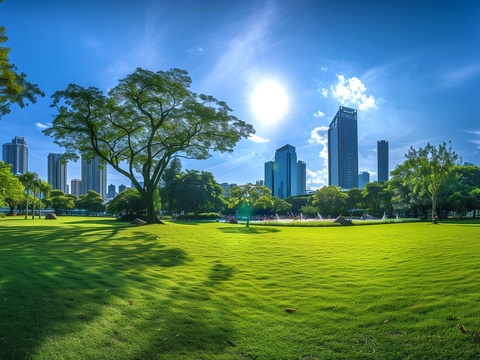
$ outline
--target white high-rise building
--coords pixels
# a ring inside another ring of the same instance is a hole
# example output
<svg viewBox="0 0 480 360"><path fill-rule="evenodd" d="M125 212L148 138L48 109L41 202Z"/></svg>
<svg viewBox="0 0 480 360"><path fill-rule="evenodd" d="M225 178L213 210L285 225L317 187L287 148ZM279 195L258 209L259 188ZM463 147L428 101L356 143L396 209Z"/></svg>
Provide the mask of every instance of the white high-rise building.
<svg viewBox="0 0 480 360"><path fill-rule="evenodd" d="M88 161L82 158L81 175L82 178L81 183L81 194L86 194L90 189L100 194L105 201L107 198L107 173L106 164L101 161L97 156L92 159Z"/></svg>
<svg viewBox="0 0 480 360"><path fill-rule="evenodd" d="M65 193L68 193L67 180L67 167L66 163L62 163L61 156L63 155L61 154L50 153L47 158L48 164L47 172L48 182L52 187L52 189L56 189L60 190Z"/></svg>
<svg viewBox="0 0 480 360"><path fill-rule="evenodd" d="M3 144L2 149L3 160L5 164L11 164L12 166L11 172L16 175L25 174L28 170L28 148L25 141L24 137L15 136L11 143L7 143Z"/></svg>

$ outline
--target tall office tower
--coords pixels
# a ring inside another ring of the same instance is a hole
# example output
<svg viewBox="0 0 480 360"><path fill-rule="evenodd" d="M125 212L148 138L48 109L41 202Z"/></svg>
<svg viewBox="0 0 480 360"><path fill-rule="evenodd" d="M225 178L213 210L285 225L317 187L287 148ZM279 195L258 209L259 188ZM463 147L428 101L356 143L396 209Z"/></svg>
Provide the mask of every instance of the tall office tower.
<svg viewBox="0 0 480 360"><path fill-rule="evenodd" d="M11 172L16 175L19 174L25 174L28 170L28 148L25 141L24 137L15 136L11 143L6 143L2 145L3 160L5 164L12 164Z"/></svg>
<svg viewBox="0 0 480 360"><path fill-rule="evenodd" d="M120 185L119 185L118 189L118 193L120 193L124 190L126 189L126 185L122 184Z"/></svg>
<svg viewBox="0 0 480 360"><path fill-rule="evenodd" d="M302 161L297 161L297 156L294 147L288 144L276 150L275 161L266 162L264 166L265 174L265 179L264 184L272 191L272 195L282 198L286 198L292 196L301 195L306 193L306 164Z"/></svg>
<svg viewBox="0 0 480 360"><path fill-rule="evenodd" d="M389 180L389 145L388 141L384 140L379 140L381 141L377 141L377 154L378 178L378 182L384 182Z"/></svg>
<svg viewBox="0 0 480 360"><path fill-rule="evenodd" d="M363 172L361 172L358 177L358 188L360 189L362 189L366 186L364 185L370 182L370 176L369 172L365 171Z"/></svg>
<svg viewBox="0 0 480 360"><path fill-rule="evenodd" d="M111 199L115 198L116 194L116 186L114 184L110 184L108 187L108 189L107 198Z"/></svg>
<svg viewBox="0 0 480 360"><path fill-rule="evenodd" d="M82 159L81 174L82 179L81 184L81 194L86 194L90 189L100 194L105 201L107 198L107 174L106 165L100 161L99 157L95 156L94 158L89 161Z"/></svg>
<svg viewBox="0 0 480 360"><path fill-rule="evenodd" d="M302 195L307 193L306 190L306 163L303 161L299 160L297 163L297 191L298 195Z"/></svg>
<svg viewBox="0 0 480 360"><path fill-rule="evenodd" d="M358 148L357 125L357 110L341 106L330 124L328 131L328 169L329 185L337 186L343 189L348 189L358 187Z"/></svg>
<svg viewBox="0 0 480 360"><path fill-rule="evenodd" d="M76 178L71 180L71 190L70 194L71 194L78 198L80 196L81 192L81 180Z"/></svg>
<svg viewBox="0 0 480 360"><path fill-rule="evenodd" d="M48 182L52 187L52 189L56 189L61 190L64 194L68 193L67 184L67 167L66 163L62 163L61 158L62 154L50 153L47 158L48 163L47 174Z"/></svg>

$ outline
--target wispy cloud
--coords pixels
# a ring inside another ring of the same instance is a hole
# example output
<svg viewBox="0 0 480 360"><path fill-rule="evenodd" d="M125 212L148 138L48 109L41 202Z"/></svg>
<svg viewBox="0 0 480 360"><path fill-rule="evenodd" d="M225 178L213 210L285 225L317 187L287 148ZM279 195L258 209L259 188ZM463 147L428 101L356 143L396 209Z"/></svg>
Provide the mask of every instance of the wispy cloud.
<svg viewBox="0 0 480 360"><path fill-rule="evenodd" d="M475 138L468 140L471 142L475 144L478 149L480 149L480 131L464 131L475 136Z"/></svg>
<svg viewBox="0 0 480 360"><path fill-rule="evenodd" d="M36 122L35 125L37 128L42 130L47 128L50 127L50 124L43 124L39 122Z"/></svg>
<svg viewBox="0 0 480 360"><path fill-rule="evenodd" d="M236 74L250 78L256 78L258 73L256 60L261 53L275 45L275 42L268 35L270 29L277 21L279 16L277 6L272 2L266 2L264 7L253 16L250 21L233 22L230 27L223 32L227 35L238 34L234 37L223 40L217 38L216 43L221 44L224 51L215 65L206 77L203 86L206 87L215 86L223 82L225 78L231 78L232 74Z"/></svg>
<svg viewBox="0 0 480 360"><path fill-rule="evenodd" d="M367 95L367 89L360 79L353 77L346 79L344 75L337 74L338 83L331 86L331 92L334 98L335 98L342 104L346 106L353 105L357 106L361 110L366 111L377 107L376 101L373 95Z"/></svg>
<svg viewBox="0 0 480 360"><path fill-rule="evenodd" d="M271 141L268 139L266 139L259 136L255 134L251 134L248 139L254 142L259 143L265 143Z"/></svg>
<svg viewBox="0 0 480 360"><path fill-rule="evenodd" d="M452 70L447 71L446 70L442 76L444 86L455 86L460 84L473 78L480 76L480 63L474 63L458 67Z"/></svg>
<svg viewBox="0 0 480 360"><path fill-rule="evenodd" d="M312 115L315 117L324 117L325 115L326 114L321 111L319 110Z"/></svg>

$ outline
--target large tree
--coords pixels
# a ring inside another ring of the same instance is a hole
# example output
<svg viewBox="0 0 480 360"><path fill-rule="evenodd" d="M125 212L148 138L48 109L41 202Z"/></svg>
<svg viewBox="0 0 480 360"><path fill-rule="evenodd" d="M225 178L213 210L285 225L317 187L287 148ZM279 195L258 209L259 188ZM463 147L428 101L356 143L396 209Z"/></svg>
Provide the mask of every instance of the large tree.
<svg viewBox="0 0 480 360"><path fill-rule="evenodd" d="M404 184L409 184L413 188L413 192L427 195L431 201L431 206L432 222L435 223L435 212L437 208L437 199L444 184L450 177L454 168L459 162L459 157L452 149L450 143L448 146L445 142L437 147L428 143L424 148L415 149L411 147L406 155L406 160L400 167L403 178L402 180ZM394 177L398 172L394 172Z"/></svg>
<svg viewBox="0 0 480 360"><path fill-rule="evenodd" d="M10 112L10 105L15 104L22 108L26 106L30 102L35 104L37 96L44 96L44 94L36 84L32 84L27 81L25 73L18 73L17 68L14 64L10 63L9 56L10 48L3 46L3 45L8 39L5 33L5 28L0 25L0 118Z"/></svg>
<svg viewBox="0 0 480 360"><path fill-rule="evenodd" d="M139 68L134 72L123 79L105 95L95 87L86 88L71 84L63 91L54 93L52 106L58 109L51 128L44 130L45 134L54 138L56 143L66 149L66 158L78 159L78 153L87 158L97 155L117 171L130 179L133 185L139 192L145 204L148 224L158 222L154 201L154 192L158 185L164 171L174 156L196 159L204 159L210 157L212 151L231 152L238 141L251 135L254 131L253 127L230 114L231 110L225 102L217 100L212 96L194 93L190 89L191 80L186 71L178 69L154 72Z"/></svg>

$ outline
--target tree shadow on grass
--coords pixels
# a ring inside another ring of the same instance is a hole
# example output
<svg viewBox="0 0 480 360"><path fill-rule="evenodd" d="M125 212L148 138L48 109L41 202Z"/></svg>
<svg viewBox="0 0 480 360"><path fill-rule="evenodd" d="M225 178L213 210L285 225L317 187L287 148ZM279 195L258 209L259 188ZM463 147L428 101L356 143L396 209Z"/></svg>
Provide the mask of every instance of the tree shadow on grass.
<svg viewBox="0 0 480 360"><path fill-rule="evenodd" d="M271 227L266 227L262 226L260 227L250 226L248 227L240 225L240 226L236 225L238 226L227 226L218 228L218 230L225 233L234 234L259 234L274 233L279 232L282 230L277 228Z"/></svg>
<svg viewBox="0 0 480 360"><path fill-rule="evenodd" d="M116 310L120 301L125 303L127 310L133 310L127 305L131 288L139 289L139 283L145 287L158 286L169 279L169 268L187 265L190 260L184 250L161 244L158 236L141 230L128 230L123 226L69 227L44 224L25 227L21 223L0 228L0 318L2 322L0 329L0 359L27 359L50 354L43 348L44 342L57 344L61 349L63 340L79 337L77 342L81 345L81 337L88 333L89 323L101 322L105 312ZM183 348L195 351L222 351L227 346L231 327L229 322L203 310L201 301L193 312L190 307L179 306L177 302L189 301L185 293L177 294L165 291L166 298L150 300L157 318L147 319L138 314L135 325L141 331L150 329L156 335L160 320L171 319L164 325L166 329L164 338L150 337L150 344L130 350L124 359L152 358L152 351L178 351ZM215 264L206 282L212 286L231 277L233 270L221 264ZM104 347L115 346L119 331L112 332L112 340L97 348L81 349L85 357L97 358L106 355ZM165 269L155 273L151 286L144 274L154 267ZM65 353L71 355L72 348L67 348ZM169 344L165 338L176 339ZM117 309L127 315L126 310ZM93 338L99 334L89 334ZM126 347L131 344L118 344Z"/></svg>

